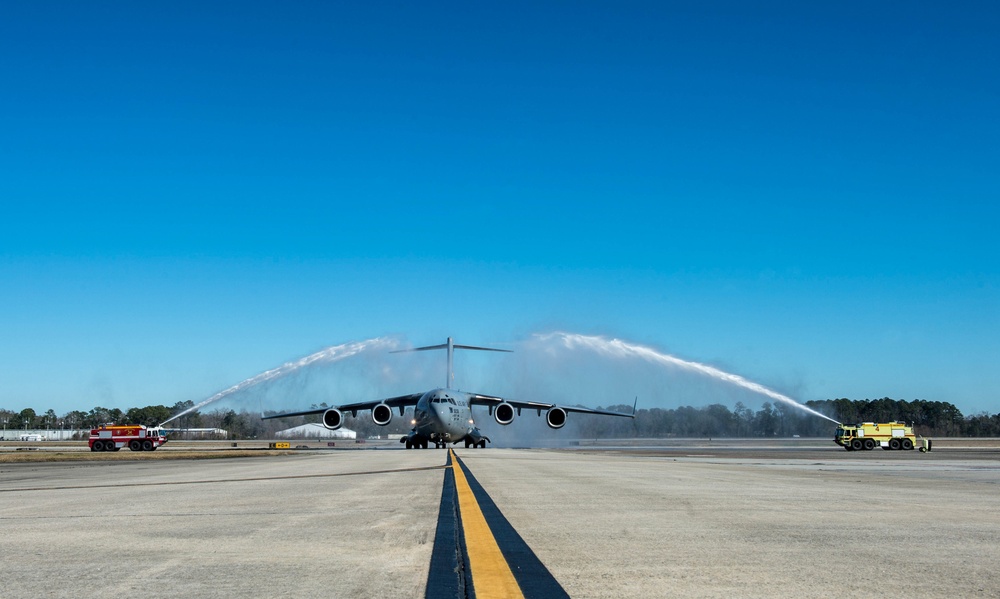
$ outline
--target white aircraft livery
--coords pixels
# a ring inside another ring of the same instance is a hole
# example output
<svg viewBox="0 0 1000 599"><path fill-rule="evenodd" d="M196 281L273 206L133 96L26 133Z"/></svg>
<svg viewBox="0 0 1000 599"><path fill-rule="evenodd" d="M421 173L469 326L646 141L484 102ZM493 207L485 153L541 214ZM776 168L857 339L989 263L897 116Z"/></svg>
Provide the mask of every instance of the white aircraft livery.
<svg viewBox="0 0 1000 599"><path fill-rule="evenodd" d="M450 336L445 344L416 348L405 351L447 350L448 368L446 387L423 392L377 400L359 402L298 412L269 415L261 415L263 419L322 414L322 425L334 431L342 426L344 413L349 412L356 417L359 411L370 410L374 424L385 426L391 422L393 408L397 408L401 417L407 407L414 406L413 429L399 441L408 448L427 448L430 442L438 448L464 441L466 447L485 448L490 439L482 434L475 425L472 413L472 405L487 406L490 413L500 425L509 425L523 409L536 410L539 416L545 411L546 424L553 429L563 428L570 412L635 418L635 404L631 414L529 401L521 401L451 389L453 374L453 354L455 349L504 352L508 350L454 344Z"/></svg>

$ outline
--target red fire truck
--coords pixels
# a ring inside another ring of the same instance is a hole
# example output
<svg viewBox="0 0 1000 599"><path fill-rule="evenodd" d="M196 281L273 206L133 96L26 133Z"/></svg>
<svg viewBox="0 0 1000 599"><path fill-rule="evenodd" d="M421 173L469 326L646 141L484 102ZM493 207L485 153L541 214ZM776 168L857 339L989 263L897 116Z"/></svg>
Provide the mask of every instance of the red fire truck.
<svg viewBox="0 0 1000 599"><path fill-rule="evenodd" d="M89 444L91 451L117 451L124 447L128 447L131 451L153 451L168 440L160 427L149 428L143 425L119 425L107 424L91 430Z"/></svg>

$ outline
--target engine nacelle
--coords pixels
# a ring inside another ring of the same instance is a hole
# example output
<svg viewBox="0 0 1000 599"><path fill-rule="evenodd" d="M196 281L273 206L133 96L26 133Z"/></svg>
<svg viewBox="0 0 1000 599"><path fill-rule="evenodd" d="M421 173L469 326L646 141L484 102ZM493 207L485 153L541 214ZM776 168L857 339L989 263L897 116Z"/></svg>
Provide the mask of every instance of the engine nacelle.
<svg viewBox="0 0 1000 599"><path fill-rule="evenodd" d="M553 429L560 429L566 424L567 414L565 409L558 407L551 407L546 414L546 421L548 426Z"/></svg>
<svg viewBox="0 0 1000 599"><path fill-rule="evenodd" d="M383 403L381 403L372 408L372 418L374 423L380 426L384 426L390 423L392 416L392 411L390 407Z"/></svg>
<svg viewBox="0 0 1000 599"><path fill-rule="evenodd" d="M343 415L341 411L336 408L332 408L327 410L323 413L322 422L325 427L331 430L337 430L343 425Z"/></svg>
<svg viewBox="0 0 1000 599"><path fill-rule="evenodd" d="M494 409L494 416L497 423L501 425L508 425L513 421L515 413L513 406L506 402L498 404Z"/></svg>

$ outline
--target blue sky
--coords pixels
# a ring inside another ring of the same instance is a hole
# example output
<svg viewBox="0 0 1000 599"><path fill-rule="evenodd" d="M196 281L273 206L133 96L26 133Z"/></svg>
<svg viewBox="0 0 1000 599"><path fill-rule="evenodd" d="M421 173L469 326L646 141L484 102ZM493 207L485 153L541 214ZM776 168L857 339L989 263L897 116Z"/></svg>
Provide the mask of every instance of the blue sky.
<svg viewBox="0 0 1000 599"><path fill-rule="evenodd" d="M416 344L438 343L448 334L465 343L497 343L553 329L617 337L729 370L799 399L890 397L950 401L966 413L1000 411L1000 248L997 243L1000 149L1000 11L992 3L848 2L825 5L795 2L468 3L176 2L162 4L39 2L7 6L0 27L0 407L66 410L199 401L248 377L329 345L397 333ZM671 394L664 405L694 403L684 394Z"/></svg>

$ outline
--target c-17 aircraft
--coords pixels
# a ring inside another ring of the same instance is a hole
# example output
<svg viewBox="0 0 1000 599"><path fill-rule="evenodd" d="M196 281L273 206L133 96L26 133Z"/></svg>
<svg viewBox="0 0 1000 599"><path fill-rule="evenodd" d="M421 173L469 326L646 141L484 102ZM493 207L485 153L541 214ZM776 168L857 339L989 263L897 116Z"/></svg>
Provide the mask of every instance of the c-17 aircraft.
<svg viewBox="0 0 1000 599"><path fill-rule="evenodd" d="M269 415L261 414L263 419L322 414L322 425L334 431L342 426L344 413L349 412L356 417L359 411L371 410L373 422L381 427L389 424L392 418L392 408L398 408L401 417L406 407L414 406L414 428L400 440L408 448L427 448L430 442L439 448L465 441L465 447L485 448L490 439L481 433L475 425L472 415L472 405L485 405L498 424L509 425L523 409L535 409L540 417L542 410L546 411L546 422L550 428L557 429L564 427L569 412L635 418L635 405L631 414L538 402L513 400L495 396L466 392L452 389L453 369L453 355L455 349L504 352L508 350L454 344L450 336L445 344L415 348L392 353L446 349L448 369L446 386L425 392L375 400L358 402L297 412Z"/></svg>

